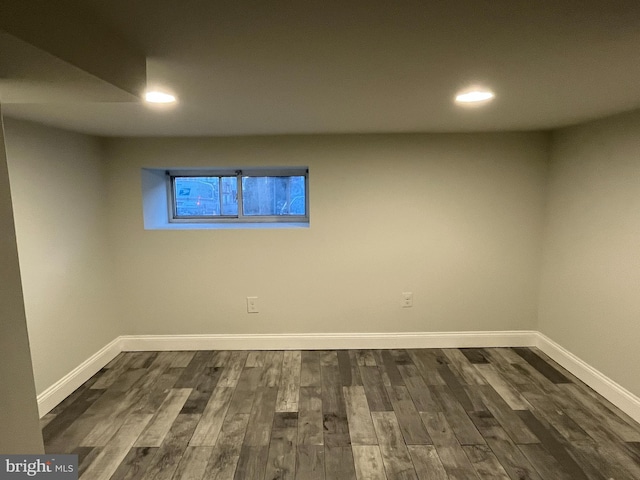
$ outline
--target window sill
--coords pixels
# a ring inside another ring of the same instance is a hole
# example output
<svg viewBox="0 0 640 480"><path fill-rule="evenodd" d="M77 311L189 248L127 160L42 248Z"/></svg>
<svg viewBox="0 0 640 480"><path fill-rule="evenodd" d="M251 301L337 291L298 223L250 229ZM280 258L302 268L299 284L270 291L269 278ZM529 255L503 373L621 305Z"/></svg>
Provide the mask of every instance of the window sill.
<svg viewBox="0 0 640 480"><path fill-rule="evenodd" d="M171 223L168 222L154 225L149 225L145 224L145 230L209 230L260 229L292 229L309 228L309 223L286 222L244 223Z"/></svg>

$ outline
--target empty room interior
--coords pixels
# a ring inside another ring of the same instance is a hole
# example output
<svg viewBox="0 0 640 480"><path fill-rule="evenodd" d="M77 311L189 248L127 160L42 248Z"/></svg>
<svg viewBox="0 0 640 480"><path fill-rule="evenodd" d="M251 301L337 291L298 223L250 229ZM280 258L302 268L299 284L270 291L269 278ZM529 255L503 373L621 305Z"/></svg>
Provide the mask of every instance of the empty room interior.
<svg viewBox="0 0 640 480"><path fill-rule="evenodd" d="M77 454L81 478L378 479L639 479L640 473L640 3L626 0L599 1L297 2L3 0L0 16L0 238L3 284L0 293L0 454Z"/></svg>

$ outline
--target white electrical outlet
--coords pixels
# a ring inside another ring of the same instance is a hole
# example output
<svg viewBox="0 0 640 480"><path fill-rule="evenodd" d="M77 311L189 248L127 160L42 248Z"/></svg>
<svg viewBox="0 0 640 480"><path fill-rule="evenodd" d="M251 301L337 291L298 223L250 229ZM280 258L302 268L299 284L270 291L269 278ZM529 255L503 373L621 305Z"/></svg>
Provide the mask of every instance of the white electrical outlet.
<svg viewBox="0 0 640 480"><path fill-rule="evenodd" d="M247 304L247 312L250 313L259 313L258 302L258 297L248 297L246 298Z"/></svg>
<svg viewBox="0 0 640 480"><path fill-rule="evenodd" d="M402 295L401 306L404 308L409 308L413 306L413 293L411 292L403 292Z"/></svg>

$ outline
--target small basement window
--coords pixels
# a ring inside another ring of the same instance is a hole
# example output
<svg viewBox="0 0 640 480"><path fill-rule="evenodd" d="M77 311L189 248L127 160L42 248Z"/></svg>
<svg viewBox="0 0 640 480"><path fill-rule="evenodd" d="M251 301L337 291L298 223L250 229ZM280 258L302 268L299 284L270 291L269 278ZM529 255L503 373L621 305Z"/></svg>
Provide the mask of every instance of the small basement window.
<svg viewBox="0 0 640 480"><path fill-rule="evenodd" d="M308 185L309 176L307 167L271 167L233 170L210 169L166 170L161 172L157 170L143 170L143 203L145 218L145 228L205 228L208 223L212 229L228 224L286 224L292 226L308 226L309 218ZM163 174L166 196L164 203L169 218L158 226L157 208L149 208L149 204L154 202L150 198L158 198L158 189L153 186L159 179L159 173Z"/></svg>

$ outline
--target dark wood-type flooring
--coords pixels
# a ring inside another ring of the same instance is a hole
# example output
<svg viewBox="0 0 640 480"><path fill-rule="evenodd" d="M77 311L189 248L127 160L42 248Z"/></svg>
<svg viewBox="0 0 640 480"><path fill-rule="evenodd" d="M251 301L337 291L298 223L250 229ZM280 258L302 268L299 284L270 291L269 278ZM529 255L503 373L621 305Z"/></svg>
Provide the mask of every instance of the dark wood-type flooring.
<svg viewBox="0 0 640 480"><path fill-rule="evenodd" d="M121 354L41 420L47 453L78 453L81 480L167 479L268 480L277 479L376 480L380 479L455 480L463 479L520 480L640 480L640 426L536 349L521 348L461 349L282 351L131 352Z"/></svg>

